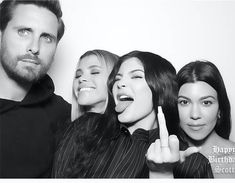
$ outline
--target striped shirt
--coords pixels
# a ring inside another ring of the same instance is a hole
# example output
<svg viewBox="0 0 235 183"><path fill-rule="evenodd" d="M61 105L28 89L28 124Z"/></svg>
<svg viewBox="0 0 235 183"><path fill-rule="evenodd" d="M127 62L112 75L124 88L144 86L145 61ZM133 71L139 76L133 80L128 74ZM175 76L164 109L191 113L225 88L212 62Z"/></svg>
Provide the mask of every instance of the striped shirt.
<svg viewBox="0 0 235 183"><path fill-rule="evenodd" d="M109 149L102 154L98 156L95 163L92 167L87 173L85 177L89 177L100 178L98 177L107 178L135 178L148 177L149 173L145 158L145 155L150 144L152 142L157 138L158 134L156 130L146 131L142 129L138 129L131 135L126 127L121 127L121 132L117 139L112 141Z"/></svg>
<svg viewBox="0 0 235 183"><path fill-rule="evenodd" d="M195 153L186 158L186 160L182 163L177 165L174 170L174 177L177 178L214 178L211 166L207 158L200 153Z"/></svg>
<svg viewBox="0 0 235 183"><path fill-rule="evenodd" d="M158 129L148 131L141 129L135 130L133 134L130 134L127 128L121 125L119 135L111 141L109 147L100 153L95 159L89 169L85 170L82 175L76 175L77 178L149 178L149 170L147 166L146 161L145 155L151 143L155 141L159 136ZM174 170L174 178L212 178L213 176L210 165L208 161L204 156L199 153L195 153L187 158L183 163L177 165ZM54 175L56 178L64 176L56 174L57 167L54 167ZM66 138L69 139L72 129L66 131ZM58 163L61 157L57 156L56 160ZM67 146L65 145L71 142L68 141L62 145Z"/></svg>

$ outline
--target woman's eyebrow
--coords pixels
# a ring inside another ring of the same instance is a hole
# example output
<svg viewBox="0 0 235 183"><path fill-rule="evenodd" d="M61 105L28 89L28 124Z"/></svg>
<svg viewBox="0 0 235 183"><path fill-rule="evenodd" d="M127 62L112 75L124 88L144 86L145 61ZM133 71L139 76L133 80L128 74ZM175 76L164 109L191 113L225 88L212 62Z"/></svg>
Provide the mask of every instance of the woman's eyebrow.
<svg viewBox="0 0 235 183"><path fill-rule="evenodd" d="M180 95L179 94L178 99L180 98L183 98L188 100L191 99L187 97L182 95Z"/></svg>
<svg viewBox="0 0 235 183"><path fill-rule="evenodd" d="M103 68L101 66L97 65L92 65L88 67L89 69L96 68Z"/></svg>
<svg viewBox="0 0 235 183"><path fill-rule="evenodd" d="M142 69L137 69L133 70L129 73L139 72L143 72L144 74L144 70Z"/></svg>
<svg viewBox="0 0 235 183"><path fill-rule="evenodd" d="M205 96L201 97L201 100L208 99L206 98L211 98L215 100L217 100L215 96L209 95L207 96Z"/></svg>

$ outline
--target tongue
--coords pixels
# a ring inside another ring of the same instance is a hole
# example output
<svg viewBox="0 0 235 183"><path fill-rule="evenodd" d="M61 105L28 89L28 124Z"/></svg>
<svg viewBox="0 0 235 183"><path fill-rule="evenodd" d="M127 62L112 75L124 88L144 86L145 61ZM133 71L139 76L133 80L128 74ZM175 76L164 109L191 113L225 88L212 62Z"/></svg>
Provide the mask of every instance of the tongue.
<svg viewBox="0 0 235 183"><path fill-rule="evenodd" d="M115 108L115 111L119 113L123 112L133 101L119 101Z"/></svg>

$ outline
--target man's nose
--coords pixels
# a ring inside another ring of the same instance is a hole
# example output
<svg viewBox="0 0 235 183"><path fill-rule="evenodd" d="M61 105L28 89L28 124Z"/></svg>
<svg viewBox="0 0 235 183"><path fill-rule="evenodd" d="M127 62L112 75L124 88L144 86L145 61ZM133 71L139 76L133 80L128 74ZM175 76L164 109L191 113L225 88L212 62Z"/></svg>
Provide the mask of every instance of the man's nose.
<svg viewBox="0 0 235 183"><path fill-rule="evenodd" d="M40 40L37 38L33 38L35 39L32 39L28 46L27 51L28 52L34 55L39 55L40 47Z"/></svg>

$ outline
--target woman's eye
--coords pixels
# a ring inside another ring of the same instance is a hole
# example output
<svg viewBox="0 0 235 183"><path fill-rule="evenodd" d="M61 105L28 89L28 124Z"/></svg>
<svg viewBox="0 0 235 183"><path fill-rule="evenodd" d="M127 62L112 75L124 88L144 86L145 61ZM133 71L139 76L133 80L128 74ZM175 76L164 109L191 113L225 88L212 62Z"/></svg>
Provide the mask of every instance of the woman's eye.
<svg viewBox="0 0 235 183"><path fill-rule="evenodd" d="M202 103L204 104L202 105L209 106L214 102L210 101L203 101Z"/></svg>
<svg viewBox="0 0 235 183"><path fill-rule="evenodd" d="M80 78L82 76L80 75L75 75L75 78Z"/></svg>
<svg viewBox="0 0 235 183"><path fill-rule="evenodd" d="M189 102L186 100L180 100L177 102L181 105L187 105Z"/></svg>
<svg viewBox="0 0 235 183"><path fill-rule="evenodd" d="M23 37L28 36L30 33L31 32L27 29L19 29L18 32L19 35Z"/></svg>
<svg viewBox="0 0 235 183"><path fill-rule="evenodd" d="M98 71L94 71L90 73L93 75L96 75L101 73Z"/></svg>
<svg viewBox="0 0 235 183"><path fill-rule="evenodd" d="M78 71L77 73L76 71L75 78L80 78L82 76L82 72Z"/></svg>
<svg viewBox="0 0 235 183"><path fill-rule="evenodd" d="M143 77L139 75L136 75L131 77L133 79L139 79L143 78Z"/></svg>
<svg viewBox="0 0 235 183"><path fill-rule="evenodd" d="M91 69L90 72L91 75L96 75L101 73L101 70L97 69Z"/></svg>
<svg viewBox="0 0 235 183"><path fill-rule="evenodd" d="M114 82L116 82L120 80L120 77L115 77Z"/></svg>

